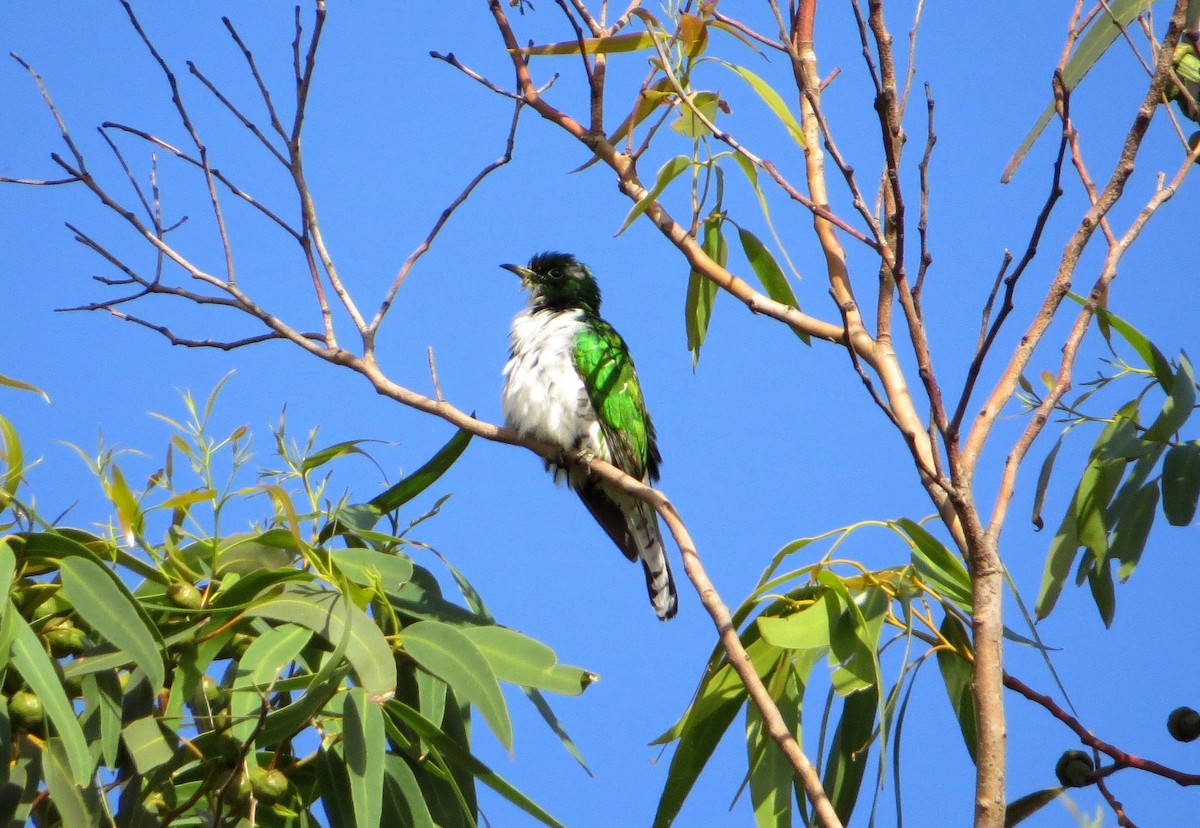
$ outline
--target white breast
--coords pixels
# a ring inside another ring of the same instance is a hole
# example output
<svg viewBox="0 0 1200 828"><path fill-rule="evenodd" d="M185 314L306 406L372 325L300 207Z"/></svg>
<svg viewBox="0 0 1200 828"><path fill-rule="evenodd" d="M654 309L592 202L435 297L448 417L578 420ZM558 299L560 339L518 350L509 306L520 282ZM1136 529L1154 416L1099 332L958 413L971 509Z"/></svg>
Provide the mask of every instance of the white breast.
<svg viewBox="0 0 1200 828"><path fill-rule="evenodd" d="M583 326L582 314L579 310L556 311L526 309L515 317L510 332L511 356L503 371L502 408L506 423L514 430L568 450L578 447L586 448L601 458L608 459L596 414L573 360L575 339Z"/></svg>

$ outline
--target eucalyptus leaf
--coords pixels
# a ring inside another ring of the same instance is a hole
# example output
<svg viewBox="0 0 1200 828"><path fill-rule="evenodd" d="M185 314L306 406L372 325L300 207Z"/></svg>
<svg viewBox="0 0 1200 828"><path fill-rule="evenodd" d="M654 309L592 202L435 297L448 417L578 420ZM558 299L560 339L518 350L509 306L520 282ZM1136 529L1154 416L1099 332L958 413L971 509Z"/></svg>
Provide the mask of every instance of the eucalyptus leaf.
<svg viewBox="0 0 1200 828"><path fill-rule="evenodd" d="M503 746L511 751L512 745L512 728L507 708L494 670L469 637L458 629L438 621L426 620L404 627L402 640L404 649L419 665L444 681L452 688L459 699L470 704L481 714Z"/></svg>

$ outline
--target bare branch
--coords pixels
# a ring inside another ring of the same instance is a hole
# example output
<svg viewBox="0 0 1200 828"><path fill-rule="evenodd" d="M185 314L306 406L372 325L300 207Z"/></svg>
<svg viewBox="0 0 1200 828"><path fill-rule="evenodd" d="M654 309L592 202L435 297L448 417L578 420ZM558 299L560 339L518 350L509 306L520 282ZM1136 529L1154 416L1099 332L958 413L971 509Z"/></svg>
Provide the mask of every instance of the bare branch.
<svg viewBox="0 0 1200 828"><path fill-rule="evenodd" d="M368 353L373 349L375 334L395 299L397 293L415 264L428 250L443 227L457 209L484 179L493 172L511 161L514 149L516 132L523 104L519 99L514 108L506 141L505 150L501 157L485 166L450 203L442 212L425 238L404 262L386 294L374 318L363 332L365 345Z"/></svg>

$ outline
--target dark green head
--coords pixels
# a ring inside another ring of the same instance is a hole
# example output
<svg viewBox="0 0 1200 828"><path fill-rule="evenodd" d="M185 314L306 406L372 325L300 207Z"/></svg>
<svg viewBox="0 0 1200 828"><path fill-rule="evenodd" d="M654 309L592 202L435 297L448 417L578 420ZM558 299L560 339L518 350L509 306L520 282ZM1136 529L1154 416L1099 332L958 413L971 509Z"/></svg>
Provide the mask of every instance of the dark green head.
<svg viewBox="0 0 1200 828"><path fill-rule="evenodd" d="M599 288L589 268L570 254L555 252L546 252L535 255L526 266L507 264L500 265L521 277L522 285L529 293L531 307L558 310L579 308L598 316L601 300Z"/></svg>

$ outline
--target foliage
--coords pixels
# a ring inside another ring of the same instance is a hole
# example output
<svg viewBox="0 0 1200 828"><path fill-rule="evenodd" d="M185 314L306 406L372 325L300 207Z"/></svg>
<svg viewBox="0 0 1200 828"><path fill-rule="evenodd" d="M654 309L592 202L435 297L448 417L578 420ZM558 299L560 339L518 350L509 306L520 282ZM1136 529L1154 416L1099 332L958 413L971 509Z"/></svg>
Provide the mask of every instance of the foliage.
<svg viewBox="0 0 1200 828"><path fill-rule="evenodd" d="M254 489L269 496L275 517L262 529L231 535L216 531L225 496L212 481L199 424L177 449L201 476L201 486L179 491L169 470L141 493L134 493L110 454L93 460L116 514L107 537L49 530L14 498L21 480L19 441L5 429L9 472L0 483L11 509L30 525L9 536L13 578L46 567L28 588L65 601L63 612L11 616L11 665L25 686L12 688L12 721L48 718L56 734L46 741L17 741L25 780L42 769L56 813L93 814L108 802L94 792L66 793L100 761L135 808L158 796L171 812L204 807L213 818L231 811L233 789L244 779L280 821L317 798L334 824L472 821L476 777L546 822L549 817L466 753L467 707L473 708L504 747L512 742L499 680L537 689L579 693L591 675L558 665L549 650L496 624L456 571L468 608L442 600L433 577L403 552L413 545L392 514L454 461L470 433L546 451L460 411L442 397L430 359L436 400L391 381L376 361L376 335L409 271L478 183L512 157L519 117L526 106L582 143L631 202L617 235L646 217L688 261L684 330L695 367L722 290L810 342L843 349L871 399L903 442L937 517L864 523L796 541L777 552L752 593L731 614L703 572L698 552L669 501L592 458L592 470L651 503L666 517L719 636L690 705L658 742L677 743L655 823L672 823L721 739L743 714L747 790L759 825L846 824L868 798L875 821L885 780L893 784L901 822L900 741L916 677L932 656L976 772L976 825L1014 825L1073 787L1097 784L1121 820L1121 805L1101 784L1106 775L1134 766L1189 785L1200 780L1105 744L1072 713L1004 671L1007 645L1036 647L1055 673L1033 621L1049 615L1069 578L1088 582L1105 625L1115 617L1115 583L1134 573L1159 510L1173 526L1192 523L1200 494L1200 442L1179 437L1196 403L1195 371L1184 353L1172 361L1106 304L1123 256L1198 160L1174 113L1196 119L1198 0L1178 0L1166 30L1157 33L1145 0L1076 4L1052 86L1053 98L1005 171L1006 179L1055 116L1062 126L1047 197L1016 267L1008 254L982 306L979 338L951 386L937 370L921 295L927 267L928 163L936 142L931 88L926 90L925 152L914 176L902 165L922 3L916 4L906 77L900 71L881 2L851 3L870 88L867 122L879 121L880 174L861 177L840 150L820 97L827 82L817 72L814 2L768 3L761 19L733 20L711 2L671 2L653 12L634 3L611 24L581 2L559 3L566 39L538 44L515 31L500 2L488 6L516 75L516 92L447 55L432 54L514 105L505 156L480 172L445 210L370 313L362 314L328 253L305 178L300 136L327 8L317 2L307 31L297 10L293 46L294 112L277 109L254 56L227 20L261 98L257 116L189 68L291 176L302 211L286 220L214 167L168 67L127 6L131 22L172 88L172 100L191 145L182 150L151 132L107 122L102 133L141 201L129 209L95 176L45 93L68 150L52 157L68 178L14 183L84 185L149 245L155 270L133 267L84 232L76 238L118 268L133 293L84 306L142 324L180 345L234 349L277 338L361 375L381 394L464 429L425 469L368 503L325 505L309 473L360 447L355 442L297 454L278 441L287 467ZM1055 412L1068 423L1034 487L1037 523L1065 435L1089 424L1103 425L1052 543L1033 615L1013 590L1027 629L1004 624L1006 572L1000 541L1022 461ZM306 334L251 296L236 278L220 198L243 203L275 223L299 248L325 330ZM1093 179L1071 111L1072 93L1114 44L1125 41L1143 64L1147 89L1110 172ZM225 273L206 271L145 197L113 134L202 171L225 259ZM1048 710L1093 752L1067 751L1056 770L1059 784L1010 801L1006 787L1005 687ZM1071 166L1086 196L1080 216L1010 357L997 363L997 346L1064 187ZM153 295L243 313L266 330L240 339L190 339L127 309ZM1123 227L1116 213L1156 110L1173 119L1181 156ZM781 201L812 223L833 304L796 296L799 275L769 205ZM1025 376L1073 284L1085 276L1088 244L1107 250L1042 390ZM1002 411L1022 393L1028 415L996 479L990 513L980 503L980 464ZM1113 347L1113 370L1067 404L1081 342L1094 321ZM885 528L906 550L895 566L876 570L836 554L846 537ZM53 647L84 646L84 657L59 664L64 676L84 675L82 722L97 729L97 758L53 677ZM635 94L610 94L608 62L643 60L650 66ZM575 66L587 97L573 109L546 94L565 66ZM777 142L757 154L731 132L765 116ZM803 182L766 158L780 147L803 156ZM1131 377L1143 386L1111 413L1095 393L1123 389ZM774 50L792 72L788 82L765 79L764 47ZM300 760L292 740L310 724L320 743ZM846 216L829 193L826 162L845 185ZM799 747L816 730L819 772ZM171 511L162 542L150 543L150 524ZM192 525L200 505L213 508L211 531ZM816 563L794 564L824 541L832 541ZM819 718L804 709L828 682ZM217 703L197 703L210 672ZM111 567L143 579L131 593ZM298 484L307 501L299 509L286 486ZM133 700L110 688L124 674ZM219 675L211 666L227 649L230 665ZM1133 35L1143 37L1152 59L1145 62ZM241 433L224 442L239 457ZM614 130L605 113L627 113ZM210 767L225 742L225 765Z"/></svg>
<svg viewBox="0 0 1200 828"><path fill-rule="evenodd" d="M1139 364L1130 365L1113 351L1112 375L1102 375L1086 384L1088 390L1060 408L1068 425L1044 461L1035 494L1034 524L1041 525L1040 509L1060 447L1071 430L1086 424L1104 424L1089 454L1087 464L1050 546L1035 611L1038 619L1049 616L1074 566L1076 584L1086 581L1106 627L1112 624L1116 607L1114 576L1122 583L1134 574L1160 508L1170 526L1190 526L1195 516L1200 492L1200 441L1179 439L1179 433L1196 409L1197 389L1194 370L1186 354L1181 352L1172 364L1145 335L1112 312L1100 311L1099 317L1106 331L1117 334L1133 351ZM1141 380L1141 387L1133 398L1119 405L1112 415L1087 415L1082 408L1098 392ZM1151 420L1142 415L1144 399L1157 389L1164 398ZM1034 409L1041 401L1032 384L1025 382L1026 403Z"/></svg>
<svg viewBox="0 0 1200 828"><path fill-rule="evenodd" d="M251 438L244 426L221 438L209 431L216 391L201 409L187 396L187 420L162 419L174 429L162 467L139 489L121 468L126 453L104 446L87 460L114 511L101 531L51 524L33 507L22 486L26 468L18 433L1 417L4 513L0 543L0 580L8 586L0 632L0 663L4 671L0 732L4 755L0 821L44 825L316 825L325 817L333 826L474 825L479 818L475 785L481 781L544 825L558 822L471 753L471 721L477 714L499 742L511 751L513 734L501 681L522 688L573 754L579 755L545 703L542 691L577 696L596 677L560 663L548 647L496 622L462 575L442 560L468 602L463 607L444 596L433 571L417 560L441 557L412 533L446 501L402 524L402 508L431 486L465 449L470 435L457 434L423 466L365 504L332 495L329 466L347 455L365 455L359 441L316 449L314 429L303 448L289 441L283 420L274 433L279 469L262 471L246 484ZM245 518L266 503L269 511L261 524Z"/></svg>

